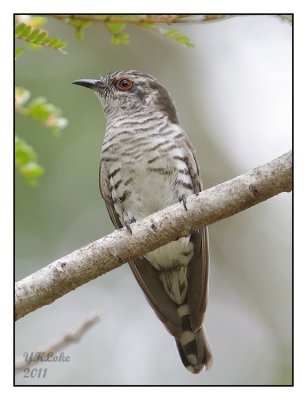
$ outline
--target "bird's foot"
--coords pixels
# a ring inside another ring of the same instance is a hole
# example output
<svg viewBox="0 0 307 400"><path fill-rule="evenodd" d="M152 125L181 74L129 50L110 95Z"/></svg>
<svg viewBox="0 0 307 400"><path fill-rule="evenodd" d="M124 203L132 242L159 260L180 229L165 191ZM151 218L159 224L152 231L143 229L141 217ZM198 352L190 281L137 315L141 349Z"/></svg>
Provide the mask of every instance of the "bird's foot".
<svg viewBox="0 0 307 400"><path fill-rule="evenodd" d="M181 194L183 195L179 196L179 202L182 202L185 209L187 212L187 207L186 203L187 204L186 196L185 194Z"/></svg>
<svg viewBox="0 0 307 400"><path fill-rule="evenodd" d="M132 230L130 224L131 224L137 221L136 220L134 217L132 217L128 220L124 221L124 224L127 229L128 230L130 234L132 234Z"/></svg>

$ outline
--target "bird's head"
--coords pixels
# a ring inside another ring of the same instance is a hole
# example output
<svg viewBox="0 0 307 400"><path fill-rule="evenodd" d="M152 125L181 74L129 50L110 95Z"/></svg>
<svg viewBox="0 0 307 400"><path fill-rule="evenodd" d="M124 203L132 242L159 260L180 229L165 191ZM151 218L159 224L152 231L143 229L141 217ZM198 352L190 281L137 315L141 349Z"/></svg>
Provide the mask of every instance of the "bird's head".
<svg viewBox="0 0 307 400"><path fill-rule="evenodd" d="M97 80L89 79L83 79L74 81L73 83L79 85L92 89L97 93L103 104L107 115L110 113L121 115L126 113L128 114L140 111L152 112L157 111L162 111L169 117L172 122L178 123L175 107L170 95L160 82L150 75L145 74L141 72L133 70L127 71L118 71L109 73Z"/></svg>

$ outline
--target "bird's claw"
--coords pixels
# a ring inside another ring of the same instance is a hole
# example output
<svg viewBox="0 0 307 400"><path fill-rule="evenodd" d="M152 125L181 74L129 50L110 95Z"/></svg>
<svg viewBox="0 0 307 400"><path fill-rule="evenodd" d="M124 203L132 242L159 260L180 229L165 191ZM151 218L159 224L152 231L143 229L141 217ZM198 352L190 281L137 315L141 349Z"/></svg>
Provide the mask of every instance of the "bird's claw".
<svg viewBox="0 0 307 400"><path fill-rule="evenodd" d="M127 229L128 230L130 234L132 234L132 230L130 224L136 222L136 219L133 217L131 217L128 221L124 221L124 224Z"/></svg>
<svg viewBox="0 0 307 400"><path fill-rule="evenodd" d="M187 212L187 207L186 203L187 205L186 195L184 194L180 196L179 197L179 202L182 202L185 209Z"/></svg>

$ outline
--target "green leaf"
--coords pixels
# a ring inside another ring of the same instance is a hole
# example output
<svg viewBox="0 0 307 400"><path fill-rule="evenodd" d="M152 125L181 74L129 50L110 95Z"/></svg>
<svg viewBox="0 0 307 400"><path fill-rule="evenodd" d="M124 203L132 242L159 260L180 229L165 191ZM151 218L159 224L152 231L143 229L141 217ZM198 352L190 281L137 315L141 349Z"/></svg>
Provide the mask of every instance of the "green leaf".
<svg viewBox="0 0 307 400"><path fill-rule="evenodd" d="M16 87L15 90L15 110L23 115L28 116L32 118L41 123L51 130L54 135L59 135L62 129L64 129L68 124L68 120L62 116L62 112L59 108L52 104L47 102L47 100L43 97L38 97L32 100L30 104L26 104L30 97L30 92L22 87Z"/></svg>
<svg viewBox="0 0 307 400"><path fill-rule="evenodd" d="M38 158L36 153L32 147L26 143L26 141L16 136L15 139L15 163L16 167L29 184L33 186L37 185L38 181L37 178L42 175L44 171L43 167L38 164L37 161Z"/></svg>
<svg viewBox="0 0 307 400"><path fill-rule="evenodd" d="M89 21L80 19L73 17L69 19L69 23L76 28L76 35L77 39L81 39L83 38L84 30L90 26L91 24L92 26L92 21Z"/></svg>
<svg viewBox="0 0 307 400"><path fill-rule="evenodd" d="M122 44L126 45L129 44L129 34L123 33L118 33L120 34L115 34L112 38L112 44L119 45L117 44Z"/></svg>
<svg viewBox="0 0 307 400"><path fill-rule="evenodd" d="M113 36L111 40L111 41L113 45L117 45L120 44L120 39L118 37L114 36Z"/></svg>
<svg viewBox="0 0 307 400"><path fill-rule="evenodd" d="M67 42L61 42L59 43L54 46L51 46L57 49L62 49L66 47L67 46Z"/></svg>
<svg viewBox="0 0 307 400"><path fill-rule="evenodd" d="M42 43L47 37L48 35L46 32L42 31L36 38L35 43L38 44Z"/></svg>
<svg viewBox="0 0 307 400"><path fill-rule="evenodd" d="M30 162L21 167L20 170L22 174L26 179L30 185L35 186L36 186L38 182L37 178L43 175L44 173L44 168L35 162Z"/></svg>
<svg viewBox="0 0 307 400"><path fill-rule="evenodd" d="M116 23L110 22L106 24L107 26L114 35L118 34L126 27L126 23Z"/></svg>
<svg viewBox="0 0 307 400"><path fill-rule="evenodd" d="M194 47L194 45L187 36L183 35L180 33L175 29L171 29L163 27L159 27L159 30L161 34L165 36L173 39L187 46L188 47Z"/></svg>
<svg viewBox="0 0 307 400"><path fill-rule="evenodd" d="M35 50L43 46L47 46L58 50L63 52L63 48L67 46L67 43L62 41L60 38L56 38L52 39L48 37L48 33L38 28L33 28L29 25L24 24L26 23L21 23L16 26L15 31L15 35L18 39L22 39L26 41L30 48Z"/></svg>
<svg viewBox="0 0 307 400"><path fill-rule="evenodd" d="M24 49L23 47L19 47L15 49L15 59L16 59L23 53Z"/></svg>
<svg viewBox="0 0 307 400"><path fill-rule="evenodd" d="M29 35L31 31L31 26L23 24L22 23L23 27L23 28L20 34L18 35L22 38L27 38Z"/></svg>
<svg viewBox="0 0 307 400"><path fill-rule="evenodd" d="M108 22L106 24L109 30L112 32L113 36L111 40L112 40L112 43L116 45L121 44L129 44L129 34L125 33L122 33L123 29L125 29L126 25L126 23L118 23Z"/></svg>
<svg viewBox="0 0 307 400"><path fill-rule="evenodd" d="M138 22L139 20L144 18L144 16L142 15L129 15L126 14L122 15L115 15L115 17L116 19L121 18L125 21Z"/></svg>
<svg viewBox="0 0 307 400"><path fill-rule="evenodd" d="M91 25L92 23L92 21L84 20L73 17L69 19L69 23L74 26L78 28L85 28Z"/></svg>
<svg viewBox="0 0 307 400"><path fill-rule="evenodd" d="M24 30L26 28L26 24L22 23L20 23L16 25L15 30L15 35L19 36Z"/></svg>
<svg viewBox="0 0 307 400"><path fill-rule="evenodd" d="M40 29L37 28L33 30L28 37L28 40L35 40L40 33L41 32Z"/></svg>
<svg viewBox="0 0 307 400"><path fill-rule="evenodd" d="M143 27L151 30L152 29L156 26L155 25L154 23L140 23L142 24L138 24Z"/></svg>
<svg viewBox="0 0 307 400"><path fill-rule="evenodd" d="M61 41L61 39L59 38L55 38L51 40L50 39L49 45L53 47L57 47L55 46L58 45Z"/></svg>
<svg viewBox="0 0 307 400"><path fill-rule="evenodd" d="M43 42L42 44L60 50L66 47L67 46L67 42L62 42L60 38L50 39L51 38L46 38ZM55 40L55 43L52 42Z"/></svg>
<svg viewBox="0 0 307 400"><path fill-rule="evenodd" d="M54 135L58 135L62 129L67 126L68 122L65 118L61 117L62 111L52 104L47 102L47 100L43 97L38 97L32 101L29 105L27 109L27 114L38 121L42 123L49 128L50 128Z"/></svg>
<svg viewBox="0 0 307 400"><path fill-rule="evenodd" d="M42 49L42 45L41 44L37 44L29 42L27 43L29 48L34 51L41 49Z"/></svg>
<svg viewBox="0 0 307 400"><path fill-rule="evenodd" d="M18 167L20 167L27 163L35 161L37 161L37 155L31 146L30 146L22 139L17 136L15 138L15 162Z"/></svg>

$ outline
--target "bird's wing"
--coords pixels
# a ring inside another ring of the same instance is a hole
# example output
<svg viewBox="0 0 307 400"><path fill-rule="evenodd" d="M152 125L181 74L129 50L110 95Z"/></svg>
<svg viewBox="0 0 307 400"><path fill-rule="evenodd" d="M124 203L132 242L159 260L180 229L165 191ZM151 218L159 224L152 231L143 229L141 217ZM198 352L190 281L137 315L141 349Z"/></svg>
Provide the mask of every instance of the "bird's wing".
<svg viewBox="0 0 307 400"><path fill-rule="evenodd" d="M147 299L159 318L166 326L172 335L176 336L180 334L181 330L181 320L177 313L177 307L173 301L169 297L166 293L155 269L145 258L138 258L128 263L137 281L144 293ZM111 196L111 189L110 191L108 176L103 164L101 162L100 169L99 178L101 195L105 201L106 206L111 219L115 227L119 229L123 227L123 226L115 209Z"/></svg>
<svg viewBox="0 0 307 400"><path fill-rule="evenodd" d="M187 302L189 306L190 314L190 321L192 329L196 330L202 325L205 309L206 309L208 293L208 282L209 262L208 239L207 227L206 227L194 232L191 236L191 240L194 245L194 254L189 264L188 269L189 272L188 279Z"/></svg>
<svg viewBox="0 0 307 400"><path fill-rule="evenodd" d="M188 278L188 285L187 298L190 311L190 320L192 328L196 330L201 326L205 310L207 305L208 291L209 259L209 248L208 229L206 226L192 233L191 240L194 245L194 254L189 264L188 269L189 273ZM195 150L188 137L185 137L183 145L189 154L187 158L187 165L192 181L194 193L197 193L203 190L203 185L200 176L200 169Z"/></svg>
<svg viewBox="0 0 307 400"><path fill-rule="evenodd" d="M193 232L190 239L193 243L194 247L194 254L188 266L188 282L187 297L185 302L189 307L189 315L191 327L195 332L201 327L207 303L208 291L209 258L208 241L208 234L207 227L204 227L199 230ZM160 319L174 336L178 337L182 331L182 321L177 312L178 306L169 297L166 293L160 280L156 269L144 257L130 262L130 266L139 284L146 296L149 302ZM188 138L180 145L187 151L186 163L192 181L194 192L197 193L202 190L202 182L200 178L200 172L194 148Z"/></svg>

